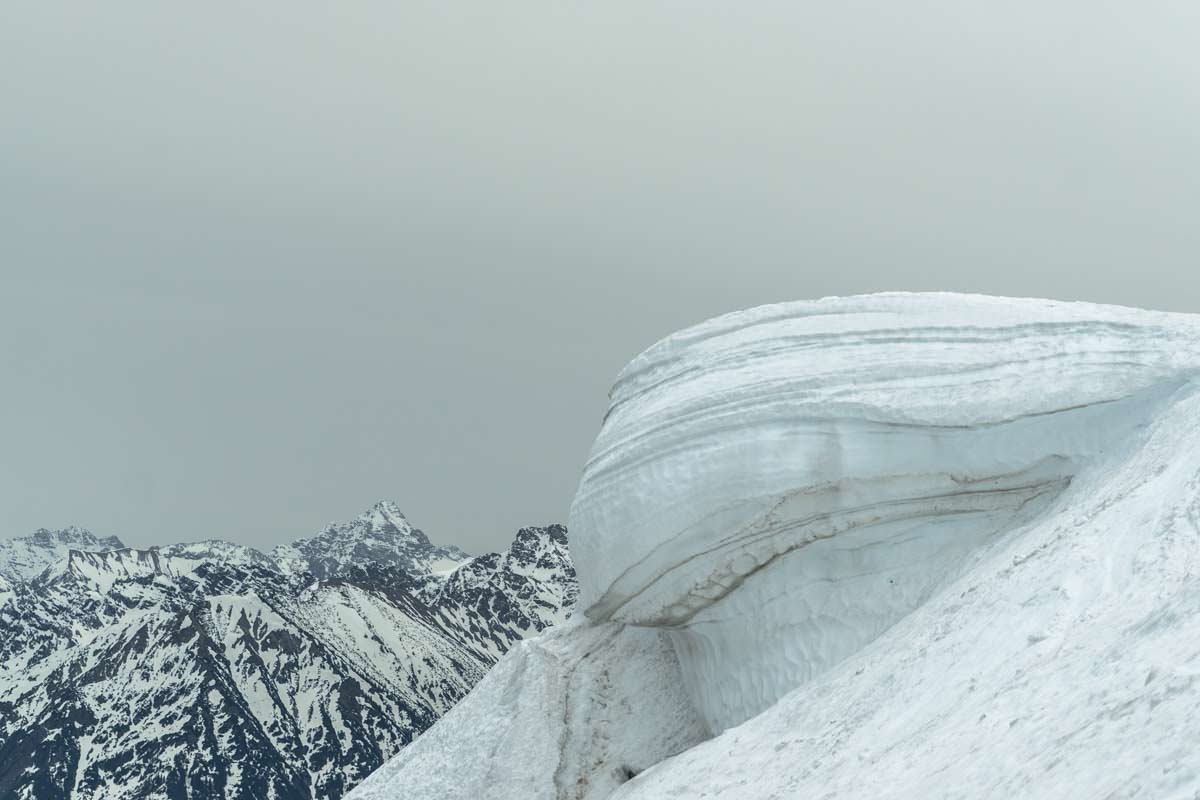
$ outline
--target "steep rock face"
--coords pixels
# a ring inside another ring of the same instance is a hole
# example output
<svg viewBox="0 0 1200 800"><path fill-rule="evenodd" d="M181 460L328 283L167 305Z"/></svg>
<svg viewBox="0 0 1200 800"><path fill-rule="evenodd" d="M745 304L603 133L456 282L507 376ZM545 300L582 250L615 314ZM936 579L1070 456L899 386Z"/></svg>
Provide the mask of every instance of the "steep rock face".
<svg viewBox="0 0 1200 800"><path fill-rule="evenodd" d="M71 551L31 580L0 585L0 798L128 800L147 797L336 799L455 705L510 645L566 618L575 592L563 528L521 530L509 552L468 559L456 571L439 575L429 570L446 549L409 543L404 558L350 565L336 559L379 550L371 510L340 530L350 537L361 531L369 540L361 550L351 541L329 542L335 554L326 559L315 546L307 550L329 568L336 560L343 572L318 579L248 548L221 542L99 552Z"/></svg>
<svg viewBox="0 0 1200 800"><path fill-rule="evenodd" d="M968 296L891 294L772 306L722 317L667 338L633 361L619 377L608 413L583 475L569 521L586 619L552 637L556 650L573 653L548 666L563 681L597 653L590 639L602 628L652 632L670 642L673 659L663 659L649 640L628 657L685 689L694 718L658 717L647 723L677 750L609 791L595 789L623 765L605 755L590 760L562 744L553 759L527 760L522 777L529 790L492 793L496 798L934 796L1189 796L1200 787L1200 760L1184 745L1198 737L1200 589L1190 567L1200 553L1200 318L1110 307ZM437 757L471 786L496 767L475 757L475 725L507 708L528 716L555 707L536 675L530 688L472 695L425 738L456 750ZM416 767L432 758L419 741L356 795L365 799L442 797L444 787ZM607 728L606 754L623 754L636 731ZM711 740L690 746L687 732L698 719ZM578 775L578 788L547 781L547 773ZM606 697L608 705L638 702L631 694Z"/></svg>

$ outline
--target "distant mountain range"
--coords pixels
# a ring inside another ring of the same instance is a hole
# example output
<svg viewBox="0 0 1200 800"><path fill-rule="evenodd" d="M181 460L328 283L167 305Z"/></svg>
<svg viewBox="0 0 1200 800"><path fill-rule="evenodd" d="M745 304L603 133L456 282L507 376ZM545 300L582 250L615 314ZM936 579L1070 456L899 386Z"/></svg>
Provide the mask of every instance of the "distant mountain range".
<svg viewBox="0 0 1200 800"><path fill-rule="evenodd" d="M455 705L513 643L567 619L577 593L564 527L522 528L508 551L472 557L457 548L436 546L390 502L381 502L353 520L267 552L217 540L136 550L76 527L0 541L0 800L145 800L152 797L198 800L335 800Z"/></svg>

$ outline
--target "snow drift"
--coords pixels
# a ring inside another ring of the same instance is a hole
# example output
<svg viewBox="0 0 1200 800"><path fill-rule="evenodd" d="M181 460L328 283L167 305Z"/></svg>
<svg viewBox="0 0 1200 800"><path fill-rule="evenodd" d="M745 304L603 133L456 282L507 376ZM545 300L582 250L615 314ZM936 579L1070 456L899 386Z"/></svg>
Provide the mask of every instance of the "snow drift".
<svg viewBox="0 0 1200 800"><path fill-rule="evenodd" d="M584 620L515 651L459 707L360 789L360 798L481 796L568 798L867 796L1170 796L1200 787L1200 760L1187 745L1200 737L1200 588L1190 570L1200 542L1200 402L1194 381L1200 362L1200 321L1195 317L1090 305L963 296L890 294L771 306L724 316L666 338L630 363L619 377L570 514ZM515 730L522 713L569 721L544 751L481 755L478 743ZM582 698L595 696L615 669L626 676L599 711L572 717ZM459 780L434 783L427 768L433 749ZM567 745L583 736L606 742L583 751ZM536 660L530 652L552 644L559 658ZM615 631L598 646L597 630Z"/></svg>

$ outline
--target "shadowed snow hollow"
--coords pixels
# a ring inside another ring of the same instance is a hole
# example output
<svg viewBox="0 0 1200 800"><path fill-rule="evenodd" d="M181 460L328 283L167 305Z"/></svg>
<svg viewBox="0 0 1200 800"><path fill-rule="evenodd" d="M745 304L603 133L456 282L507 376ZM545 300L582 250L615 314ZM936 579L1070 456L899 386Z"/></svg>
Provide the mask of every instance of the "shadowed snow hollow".
<svg viewBox="0 0 1200 800"><path fill-rule="evenodd" d="M613 650L581 644L592 626L618 627L617 639L648 628L670 644L673 659L649 649L660 681L685 686L690 714L673 719L675 755L623 784L621 797L790 797L832 791L862 797L862 774L885 762L904 773L912 794L890 789L903 781L881 777L872 796L1057 794L1052 780L1029 772L1038 757L1096 771L1078 753L1111 745L1116 759L1123 736L1194 742L1200 733L1198 664L1200 624L1190 623L1190 646L1175 640L1169 699L1183 699L1136 731L1120 725L1117 678L1152 682L1168 668L1146 652L1126 670L1097 671L1098 648L1119 646L1121 628L1097 630L1107 612L1139 606L1157 626L1185 628L1164 592L1187 590L1190 603L1200 604L1188 567L1197 548L1196 488L1200 446L1193 379L1200 364L1200 324L1196 317L1090 305L970 296L889 294L770 306L721 317L669 337L640 355L622 372L575 498L569 523L586 619L558 636L557 649L578 637L581 652L558 663L573 666ZM1121 786L1177 790L1195 783L1200 761L1181 750L1169 770L1166 744L1160 753L1094 785L1122 797ZM608 778L623 766L601 758L585 765L565 747L557 765L525 764L530 780L543 771L582 776L529 797L610 797ZM480 690L435 728L443 742L471 736L462 719L509 725ZM511 695L508 708L575 703L534 691ZM420 740L396 761L392 773L420 795L420 778L404 770L405 758L420 757ZM979 731L942 723L974 708ZM587 724L606 726L606 742L632 735L593 715ZM999 717L1027 728L1005 743ZM707 744L694 745L697 723L711 736L738 725ZM382 780L366 787L365 797L392 797ZM549 668L516 652L507 659L541 671ZM474 757L468 771L485 775L492 766ZM939 771L962 785L929 783ZM640 721L651 731L663 725L658 717ZM1106 625L1138 623L1116 614ZM1038 725L1060 737L1042 742ZM1060 682L1038 687L1036 673Z"/></svg>

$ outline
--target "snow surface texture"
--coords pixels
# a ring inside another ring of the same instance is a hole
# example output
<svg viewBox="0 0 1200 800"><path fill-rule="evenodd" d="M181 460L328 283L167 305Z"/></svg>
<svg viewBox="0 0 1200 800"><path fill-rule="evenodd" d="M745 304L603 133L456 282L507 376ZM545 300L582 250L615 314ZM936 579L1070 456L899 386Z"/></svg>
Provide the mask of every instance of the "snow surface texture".
<svg viewBox="0 0 1200 800"><path fill-rule="evenodd" d="M417 776L416 796L455 800L478 800L482 798L606 798L630 777L662 759L704 740L708 734L680 687L674 655L664 636L658 631L612 624L554 629L539 639L519 643L464 701L464 709L446 726L437 725L360 785L351 796L359 800L410 797L404 787Z"/></svg>
<svg viewBox="0 0 1200 800"><path fill-rule="evenodd" d="M1112 307L970 296L890 294L771 306L728 315L668 337L634 360L621 375L573 506L570 523L585 620L555 634L555 648L589 659L595 630L653 631L673 644L674 660L648 646L622 659L621 669L683 680L692 715L662 716L651 704L631 725L596 723L609 748L583 757L564 744L547 759L520 756L527 791L488 792L487 797L604 797L562 786L539 792L549 773L606 776L622 766L607 756L650 729L677 752L622 784L613 797L1193 797L1200 781L1200 580L1193 574L1200 543L1200 318ZM425 735L352 798L442 797L418 764L425 740L441 741L440 763L470 781L493 770L475 737L519 713L551 713L556 701L542 677L500 692L489 680ZM689 748L687 730L697 719L714 738ZM517 669L521 656L509 654L494 676Z"/></svg>

